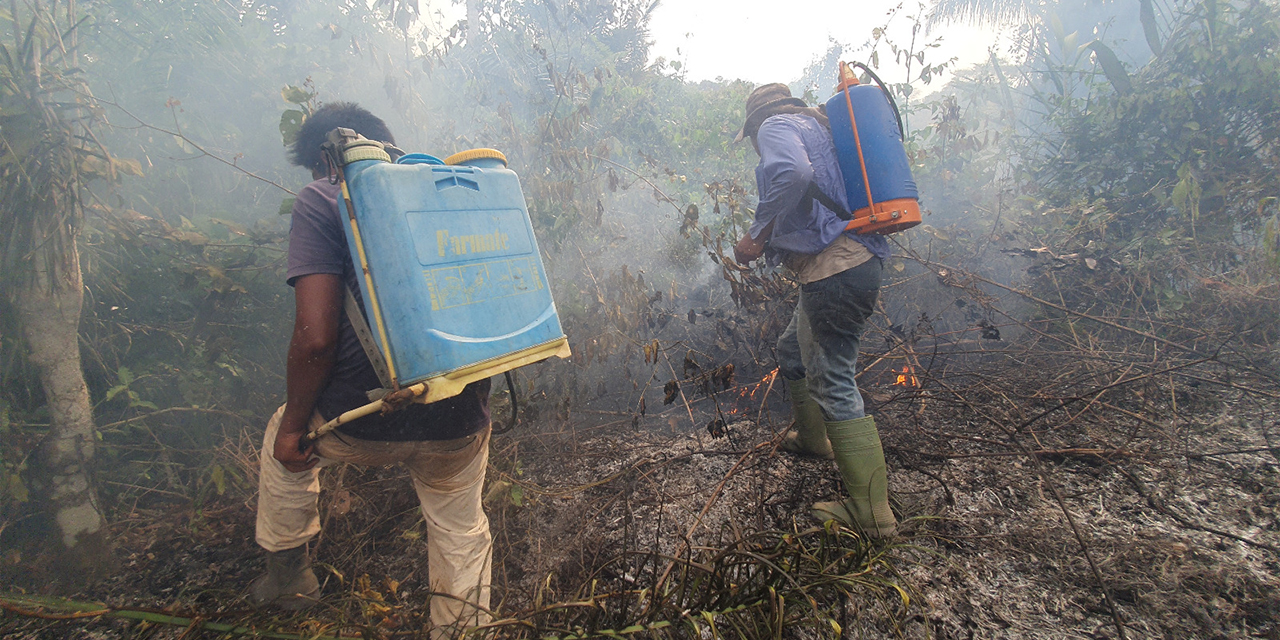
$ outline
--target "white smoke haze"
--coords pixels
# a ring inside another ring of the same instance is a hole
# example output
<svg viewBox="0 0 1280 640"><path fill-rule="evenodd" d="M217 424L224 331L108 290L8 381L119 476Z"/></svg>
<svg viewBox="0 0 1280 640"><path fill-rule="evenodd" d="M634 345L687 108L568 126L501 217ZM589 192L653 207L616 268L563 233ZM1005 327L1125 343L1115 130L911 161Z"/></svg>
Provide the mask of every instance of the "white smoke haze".
<svg viewBox="0 0 1280 640"><path fill-rule="evenodd" d="M1280 395L1280 92L1280 9L1270 0L871 3L608 0L167 0L54 2L58 30L42 30L39 65L21 44L36 3L22 0L0 12L0 43L17 63L0 67L0 259L0 576L32 594L74 591L45 545L45 455L55 423L22 303L36 292L14 284L44 245L22 244L42 212L25 171L55 137L33 139L35 116L80 104L88 128L67 139L84 206L53 223L84 276L78 339L94 453L91 476L99 511L123 561L79 597L291 632L305 624L248 612L231 592L250 577L256 457L265 418L281 403L294 297L283 281L290 197L312 177L287 161L286 136L320 103L355 101L386 120L401 149L444 157L473 147L499 148L519 176L573 358L518 370L519 427L493 439L486 504L496 536L494 638L647 634L653 637L957 636L1272 637L1278 632L1276 400ZM895 235L877 311L863 337L859 384L886 448L901 538L874 545L853 531L811 527L808 503L845 495L834 466L776 451L791 412L773 349L798 297L785 269L729 261L757 203L752 146L733 143L752 87L779 80L814 105L829 98L841 61L874 66L905 116L905 146L925 213L923 225ZM421 520L394 471L350 469L323 476L325 608L306 629L408 638L427 623ZM46 605L24 603L0 621L4 635L129 637L142 628L93 616L51 621L22 614ZM40 112L18 87L59 87L74 76L83 88L50 90ZM506 424L511 398L494 378L494 424ZM87 18L70 36L68 11Z"/></svg>

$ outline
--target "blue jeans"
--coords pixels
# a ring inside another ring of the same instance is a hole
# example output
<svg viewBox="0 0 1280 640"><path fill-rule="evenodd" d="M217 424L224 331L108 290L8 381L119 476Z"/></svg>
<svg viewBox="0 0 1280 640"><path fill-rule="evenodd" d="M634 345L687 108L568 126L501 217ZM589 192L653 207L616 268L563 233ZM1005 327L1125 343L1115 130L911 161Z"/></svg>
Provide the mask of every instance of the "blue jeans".
<svg viewBox="0 0 1280 640"><path fill-rule="evenodd" d="M777 355L781 375L787 380L806 378L810 395L817 403L828 421L841 421L865 417L864 402L855 380L857 358L860 346L860 337L867 321L873 313L883 273L883 262L878 258L871 258L868 262L821 280L802 285L800 299L791 321L777 342Z"/></svg>

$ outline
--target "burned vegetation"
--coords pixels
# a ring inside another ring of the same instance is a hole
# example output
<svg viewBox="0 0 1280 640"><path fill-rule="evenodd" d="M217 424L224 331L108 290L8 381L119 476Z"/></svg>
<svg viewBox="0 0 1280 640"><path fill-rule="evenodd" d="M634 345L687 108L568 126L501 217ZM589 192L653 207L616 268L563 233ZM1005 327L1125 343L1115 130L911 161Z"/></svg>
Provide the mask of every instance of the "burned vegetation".
<svg viewBox="0 0 1280 640"><path fill-rule="evenodd" d="M797 303L797 284L786 269L734 261L732 246L753 218L752 150L732 144L749 84L688 81L675 62L648 59L648 2L467 3L469 21L416 36L417 3L227 3L227 7L165 3L146 17L202 55L170 51L144 38L141 4L114 0L69 9L99 11L76 45L90 86L126 86L152 107L82 96L105 155L82 163L104 175L74 210L85 222L60 236L83 267L85 309L78 332L97 445L91 476L113 549L97 582L78 580L49 549L41 448L56 422L17 316L0 308L0 515L0 633L17 638L428 638L431 598L422 516L403 469L335 467L322 474L321 533L310 549L324 593L318 607L296 615L250 608L243 589L261 569L253 527L263 424L283 399L284 347L293 307L283 282L287 227L275 210L296 175L241 159L279 154L277 140L258 148L263 113L211 115L225 98L193 89L181 101L139 78L162 77L175 54L179 76L233 68L284 94L253 97L284 135L319 102L361 91L387 110L414 150L500 147L519 175L573 357L519 369L510 388L494 378L493 436L484 500L494 538L492 622L459 638L1271 638L1280 633L1280 182L1277 178L1280 17L1273 2L1139 2L1129 38L1078 42L1096 24L1114 24L1093 9L1026 10L1010 51L960 72L878 29L865 48L834 49L828 57L874 61L905 109L909 160L926 208L925 225L893 235L877 310L863 336L857 385L880 426L898 535L885 541L809 517L810 504L846 495L833 463L779 450L791 417L773 346ZM39 74L33 42L67 33L68 8L21 4L0 20L21 25L0 88L0 126L8 132L17 78ZM278 52L289 49L349 61L337 80ZM795 92L826 98L834 67L818 59ZM18 180L14 151L0 146L0 180ZM937 3L944 19L982 18L984 12ZM953 74L938 92L915 97L943 68ZM135 60L127 75L101 61Z"/></svg>
<svg viewBox="0 0 1280 640"><path fill-rule="evenodd" d="M853 531L809 521L808 504L842 494L831 463L780 453L776 447L789 417L778 397L776 369L755 365L746 349L700 354L686 345L714 343L714 322L655 325L605 360L632 369L622 392L591 389L529 411L514 431L495 438L486 501L495 536L495 621L481 633L501 637L688 636L705 629L727 636L783 636L1058 637L1065 631L1114 637L1226 637L1269 630L1277 616L1277 454L1273 362L1236 337L1189 329L1176 340L1112 321L1123 302L1101 299L1088 311L1043 301L1019 288L984 285L980 276L917 258L888 289L902 292L894 311L915 326L876 322L866 335L862 391L882 428L901 533L891 542L870 542ZM240 482L196 511L160 497L139 501L115 530L126 559L121 571L89 592L119 616L154 610L193 629L218 619L264 631L298 629L322 638L361 633L384 637L414 636L425 625L430 586L424 571L421 517L399 471L342 469L324 475L323 532L316 550L326 595L325 614L269 619L245 610L234 588L253 576L252 504L258 442L249 430L215 454ZM63 633L86 622L46 619L74 614L34 597L9 604L38 618L10 618L11 629L36 636ZM722 320L756 330L777 316L762 307L750 312L728 305ZM1093 271L1082 264L1055 273L1059 287L1092 287ZM658 303L638 295L623 315L644 328ZM103 621L91 626L108 635L135 627Z"/></svg>

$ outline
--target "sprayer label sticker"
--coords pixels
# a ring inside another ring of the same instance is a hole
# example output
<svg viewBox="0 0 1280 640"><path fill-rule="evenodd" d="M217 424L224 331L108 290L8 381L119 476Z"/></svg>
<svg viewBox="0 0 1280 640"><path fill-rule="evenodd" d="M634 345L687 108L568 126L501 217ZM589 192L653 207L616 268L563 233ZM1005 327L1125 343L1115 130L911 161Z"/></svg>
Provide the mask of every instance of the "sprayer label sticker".
<svg viewBox="0 0 1280 640"><path fill-rule="evenodd" d="M427 211L407 212L406 217L413 246L419 263L425 267L455 263L479 259L489 259L533 253L533 245L526 217L520 209L500 210L440 211Z"/></svg>
<svg viewBox="0 0 1280 640"><path fill-rule="evenodd" d="M536 292L544 288L534 257L516 258L423 270L430 294L432 311L459 307Z"/></svg>
<svg viewBox="0 0 1280 640"><path fill-rule="evenodd" d="M509 243L509 235L499 230L495 230L491 233L485 234L451 235L447 229L439 229L436 233L438 255L442 258L450 255L461 256L470 253L481 253L507 250Z"/></svg>

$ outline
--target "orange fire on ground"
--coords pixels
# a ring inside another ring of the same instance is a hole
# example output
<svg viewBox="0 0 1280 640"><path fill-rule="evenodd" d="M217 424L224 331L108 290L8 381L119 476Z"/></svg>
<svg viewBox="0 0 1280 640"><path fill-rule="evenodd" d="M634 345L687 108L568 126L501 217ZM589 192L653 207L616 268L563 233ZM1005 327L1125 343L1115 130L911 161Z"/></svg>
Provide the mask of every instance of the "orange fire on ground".
<svg viewBox="0 0 1280 640"><path fill-rule="evenodd" d="M894 386L920 387L918 380L912 371L910 365L904 365L902 371L898 374L894 383Z"/></svg>
<svg viewBox="0 0 1280 640"><path fill-rule="evenodd" d="M756 383L743 385L737 395L738 400L755 397L756 393L762 388L766 388L776 378L779 373L779 368L775 368L764 376L761 380Z"/></svg>
<svg viewBox="0 0 1280 640"><path fill-rule="evenodd" d="M779 374L780 369L776 368L769 372L756 383L742 385L734 398L733 405L724 415L733 416L739 414L742 410L738 405L744 401L756 398L758 393L762 389L767 389Z"/></svg>

